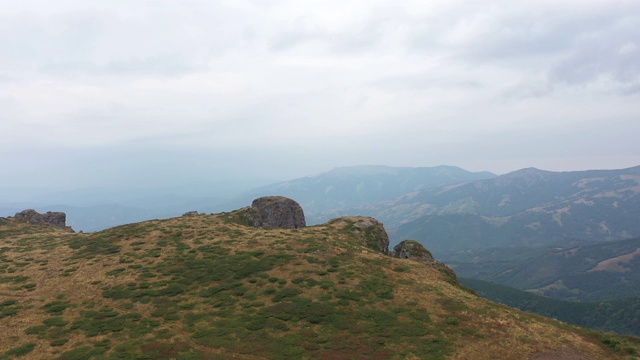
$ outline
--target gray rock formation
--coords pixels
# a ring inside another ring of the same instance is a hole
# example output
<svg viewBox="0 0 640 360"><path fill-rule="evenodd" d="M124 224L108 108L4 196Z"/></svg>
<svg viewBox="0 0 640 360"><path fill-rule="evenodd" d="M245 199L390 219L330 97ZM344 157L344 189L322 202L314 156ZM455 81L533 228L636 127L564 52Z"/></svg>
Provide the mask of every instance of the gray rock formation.
<svg viewBox="0 0 640 360"><path fill-rule="evenodd" d="M348 217L343 217L330 220L328 224L343 226L348 229L362 235L364 241L364 245L369 248L380 252L386 255L389 255L389 237L382 223L372 217L356 216L350 216Z"/></svg>
<svg viewBox="0 0 640 360"><path fill-rule="evenodd" d="M49 212L41 214L32 209L28 209L18 213L16 213L14 218L18 221L20 221L38 225L48 225L62 228L66 228L66 214L63 212Z"/></svg>
<svg viewBox="0 0 640 360"><path fill-rule="evenodd" d="M409 259L421 262L431 262L435 261L432 255L423 245L418 242L414 240L404 240L394 247L392 256L398 258L405 259Z"/></svg>
<svg viewBox="0 0 640 360"><path fill-rule="evenodd" d="M303 211L300 205L295 200L280 196L269 196L256 199L252 202L251 208L246 211L245 215L250 218L254 226L265 228L273 228L294 229L306 227L306 223Z"/></svg>
<svg viewBox="0 0 640 360"><path fill-rule="evenodd" d="M457 276L454 271L443 263L434 259L430 251L425 248L422 244L414 240L404 240L394 247L393 252L391 255L396 258L407 259L419 262L428 263L432 265L437 270L444 274L450 282L457 283Z"/></svg>
<svg viewBox="0 0 640 360"><path fill-rule="evenodd" d="M386 255L389 255L389 237L382 223L371 217L362 217L362 219L354 223L354 227L364 232L365 239L368 247L375 249Z"/></svg>

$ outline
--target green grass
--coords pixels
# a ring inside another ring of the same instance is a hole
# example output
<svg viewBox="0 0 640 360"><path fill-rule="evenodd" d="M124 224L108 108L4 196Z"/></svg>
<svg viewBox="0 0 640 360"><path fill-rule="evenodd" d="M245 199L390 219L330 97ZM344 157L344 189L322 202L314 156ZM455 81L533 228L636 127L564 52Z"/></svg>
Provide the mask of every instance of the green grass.
<svg viewBox="0 0 640 360"><path fill-rule="evenodd" d="M6 352L5 354L11 356L20 357L26 355L31 352L35 349L36 345L35 343L27 343L11 349Z"/></svg>
<svg viewBox="0 0 640 360"><path fill-rule="evenodd" d="M9 299L11 300L6 300L2 302L0 302L0 319L7 317L12 316L17 314L20 308L19 304L18 306L18 301L13 299Z"/></svg>

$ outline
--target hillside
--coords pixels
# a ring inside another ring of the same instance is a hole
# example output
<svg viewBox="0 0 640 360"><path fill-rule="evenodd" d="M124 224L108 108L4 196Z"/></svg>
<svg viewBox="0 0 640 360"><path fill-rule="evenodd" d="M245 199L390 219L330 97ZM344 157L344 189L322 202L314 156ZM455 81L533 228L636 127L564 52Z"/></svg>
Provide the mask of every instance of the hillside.
<svg viewBox="0 0 640 360"><path fill-rule="evenodd" d="M599 170L568 172L552 172L529 168L490 179L426 190L402 197L379 208L393 214L400 221L409 219L391 232L394 239L412 238L420 241L437 255L450 251L508 246L525 246L530 247L563 244L573 244L626 239L640 235L640 224L637 220L637 215L640 211L640 167L618 170Z"/></svg>
<svg viewBox="0 0 640 360"><path fill-rule="evenodd" d="M0 342L0 358L57 359L229 359L354 359L624 359L640 352L640 341L633 339L574 327L487 301L459 286L452 274L434 263L424 263L382 255L379 245L387 239L382 226L373 219L360 217L339 218L322 225L291 230L258 228L247 225L247 210L227 213L185 216L121 226L90 234L75 233L67 229L22 223L10 218L0 220L0 316L4 330Z"/></svg>
<svg viewBox="0 0 640 360"><path fill-rule="evenodd" d="M585 301L597 301L636 296L640 296L640 238L584 246L541 248L533 250L514 248L488 249L447 254L446 261L460 276L480 279L518 288L542 295L562 299Z"/></svg>

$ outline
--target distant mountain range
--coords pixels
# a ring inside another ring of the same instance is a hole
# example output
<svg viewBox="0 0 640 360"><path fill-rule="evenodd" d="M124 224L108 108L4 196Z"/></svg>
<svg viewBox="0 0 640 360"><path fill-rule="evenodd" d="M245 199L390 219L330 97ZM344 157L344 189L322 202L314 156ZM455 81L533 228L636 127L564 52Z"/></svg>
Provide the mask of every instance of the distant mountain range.
<svg viewBox="0 0 640 360"><path fill-rule="evenodd" d="M635 296L640 296L640 238L614 241L584 246L539 248L503 248L468 250L455 253L448 253L441 259L454 269L459 276L480 279L520 289L535 294L561 299L580 301L598 301Z"/></svg>
<svg viewBox="0 0 640 360"><path fill-rule="evenodd" d="M320 174L264 186L247 192L227 205L230 209L246 205L255 197L273 195L285 196L296 200L303 208L309 224L322 223L332 218L355 213L368 216L376 215L380 216L387 203L407 194L411 194L430 189L478 180L495 178L497 176L489 172L470 172L460 168L451 166L420 167L358 166L337 168Z"/></svg>
<svg viewBox="0 0 640 360"><path fill-rule="evenodd" d="M287 196L299 202L303 208L309 224L318 224L339 216L354 214L374 217L385 223L393 245L405 239L417 240L431 250L436 257L445 256L446 252L507 246L533 246L582 244L624 239L640 235L640 222L636 219L640 211L640 167L618 170L600 170L569 172L552 172L529 168L498 176L488 172L470 172L457 167L447 166L409 168L381 166L355 166L338 168L320 174L260 187L241 193L241 185L234 188L213 183L185 189L173 189L167 193L156 193L149 189L117 193L103 192L96 196L88 191L76 191L64 196L44 196L42 201L19 204L0 204L0 216L10 215L30 206L40 211L59 210L67 212L69 225L78 230L94 231L117 225L149 219L176 216L188 211L213 212L227 211L249 205L253 198L269 195Z"/></svg>
<svg viewBox="0 0 640 360"><path fill-rule="evenodd" d="M396 226L392 235L397 239L417 239L437 255L449 251L506 246L536 246L618 240L640 235L640 195L640 166L627 169L566 172L550 172L530 168L489 179L454 185L428 189L401 197L383 206L384 211L413 220Z"/></svg>
<svg viewBox="0 0 640 360"><path fill-rule="evenodd" d="M336 169L321 174L270 185L250 191L229 204L231 208L246 205L253 197L278 194L296 199L304 208L309 224L321 223L331 218L348 214L372 216L384 222L394 244L407 238L419 241L438 256L450 251L508 246L543 246L555 244L568 245L625 239L640 235L640 223L637 219L640 209L640 166L627 169L565 172L552 172L529 168L499 176L486 172L473 173L456 167L443 166L428 168L396 168L381 166L360 166Z"/></svg>

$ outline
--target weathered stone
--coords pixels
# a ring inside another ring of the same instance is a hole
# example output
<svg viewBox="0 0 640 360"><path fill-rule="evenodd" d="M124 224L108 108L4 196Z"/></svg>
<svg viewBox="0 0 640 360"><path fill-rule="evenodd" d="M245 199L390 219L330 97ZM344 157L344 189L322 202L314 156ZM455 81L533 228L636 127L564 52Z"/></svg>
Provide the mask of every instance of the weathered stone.
<svg viewBox="0 0 640 360"><path fill-rule="evenodd" d="M443 274L452 282L457 283L457 276L454 271L443 263L434 259L430 251L425 248L422 244L414 240L404 240L394 247L394 250L392 256L396 258L407 259L419 262L428 263L432 265L437 270Z"/></svg>
<svg viewBox="0 0 640 360"><path fill-rule="evenodd" d="M245 214L250 218L254 226L265 228L273 228L294 229L306 227L306 223L303 211L300 205L295 200L280 196L268 196L255 199L250 207L254 210L247 210Z"/></svg>
<svg viewBox="0 0 640 360"><path fill-rule="evenodd" d="M47 225L54 226L62 228L66 228L66 214L63 212L49 212L41 214L32 209L29 209L15 214L15 218L16 220L38 225Z"/></svg>
<svg viewBox="0 0 640 360"><path fill-rule="evenodd" d="M181 216L195 216L199 215L198 211L189 211L185 213Z"/></svg>
<svg viewBox="0 0 640 360"><path fill-rule="evenodd" d="M344 226L363 236L365 246L373 250L378 251L386 255L389 255L389 237L382 223L372 217L356 216L350 216L348 217L343 217L330 220L329 224Z"/></svg>
<svg viewBox="0 0 640 360"><path fill-rule="evenodd" d="M418 242L414 240L404 240L394 247L393 257L404 259L409 259L421 262L433 262L434 260L432 255L423 245Z"/></svg>

